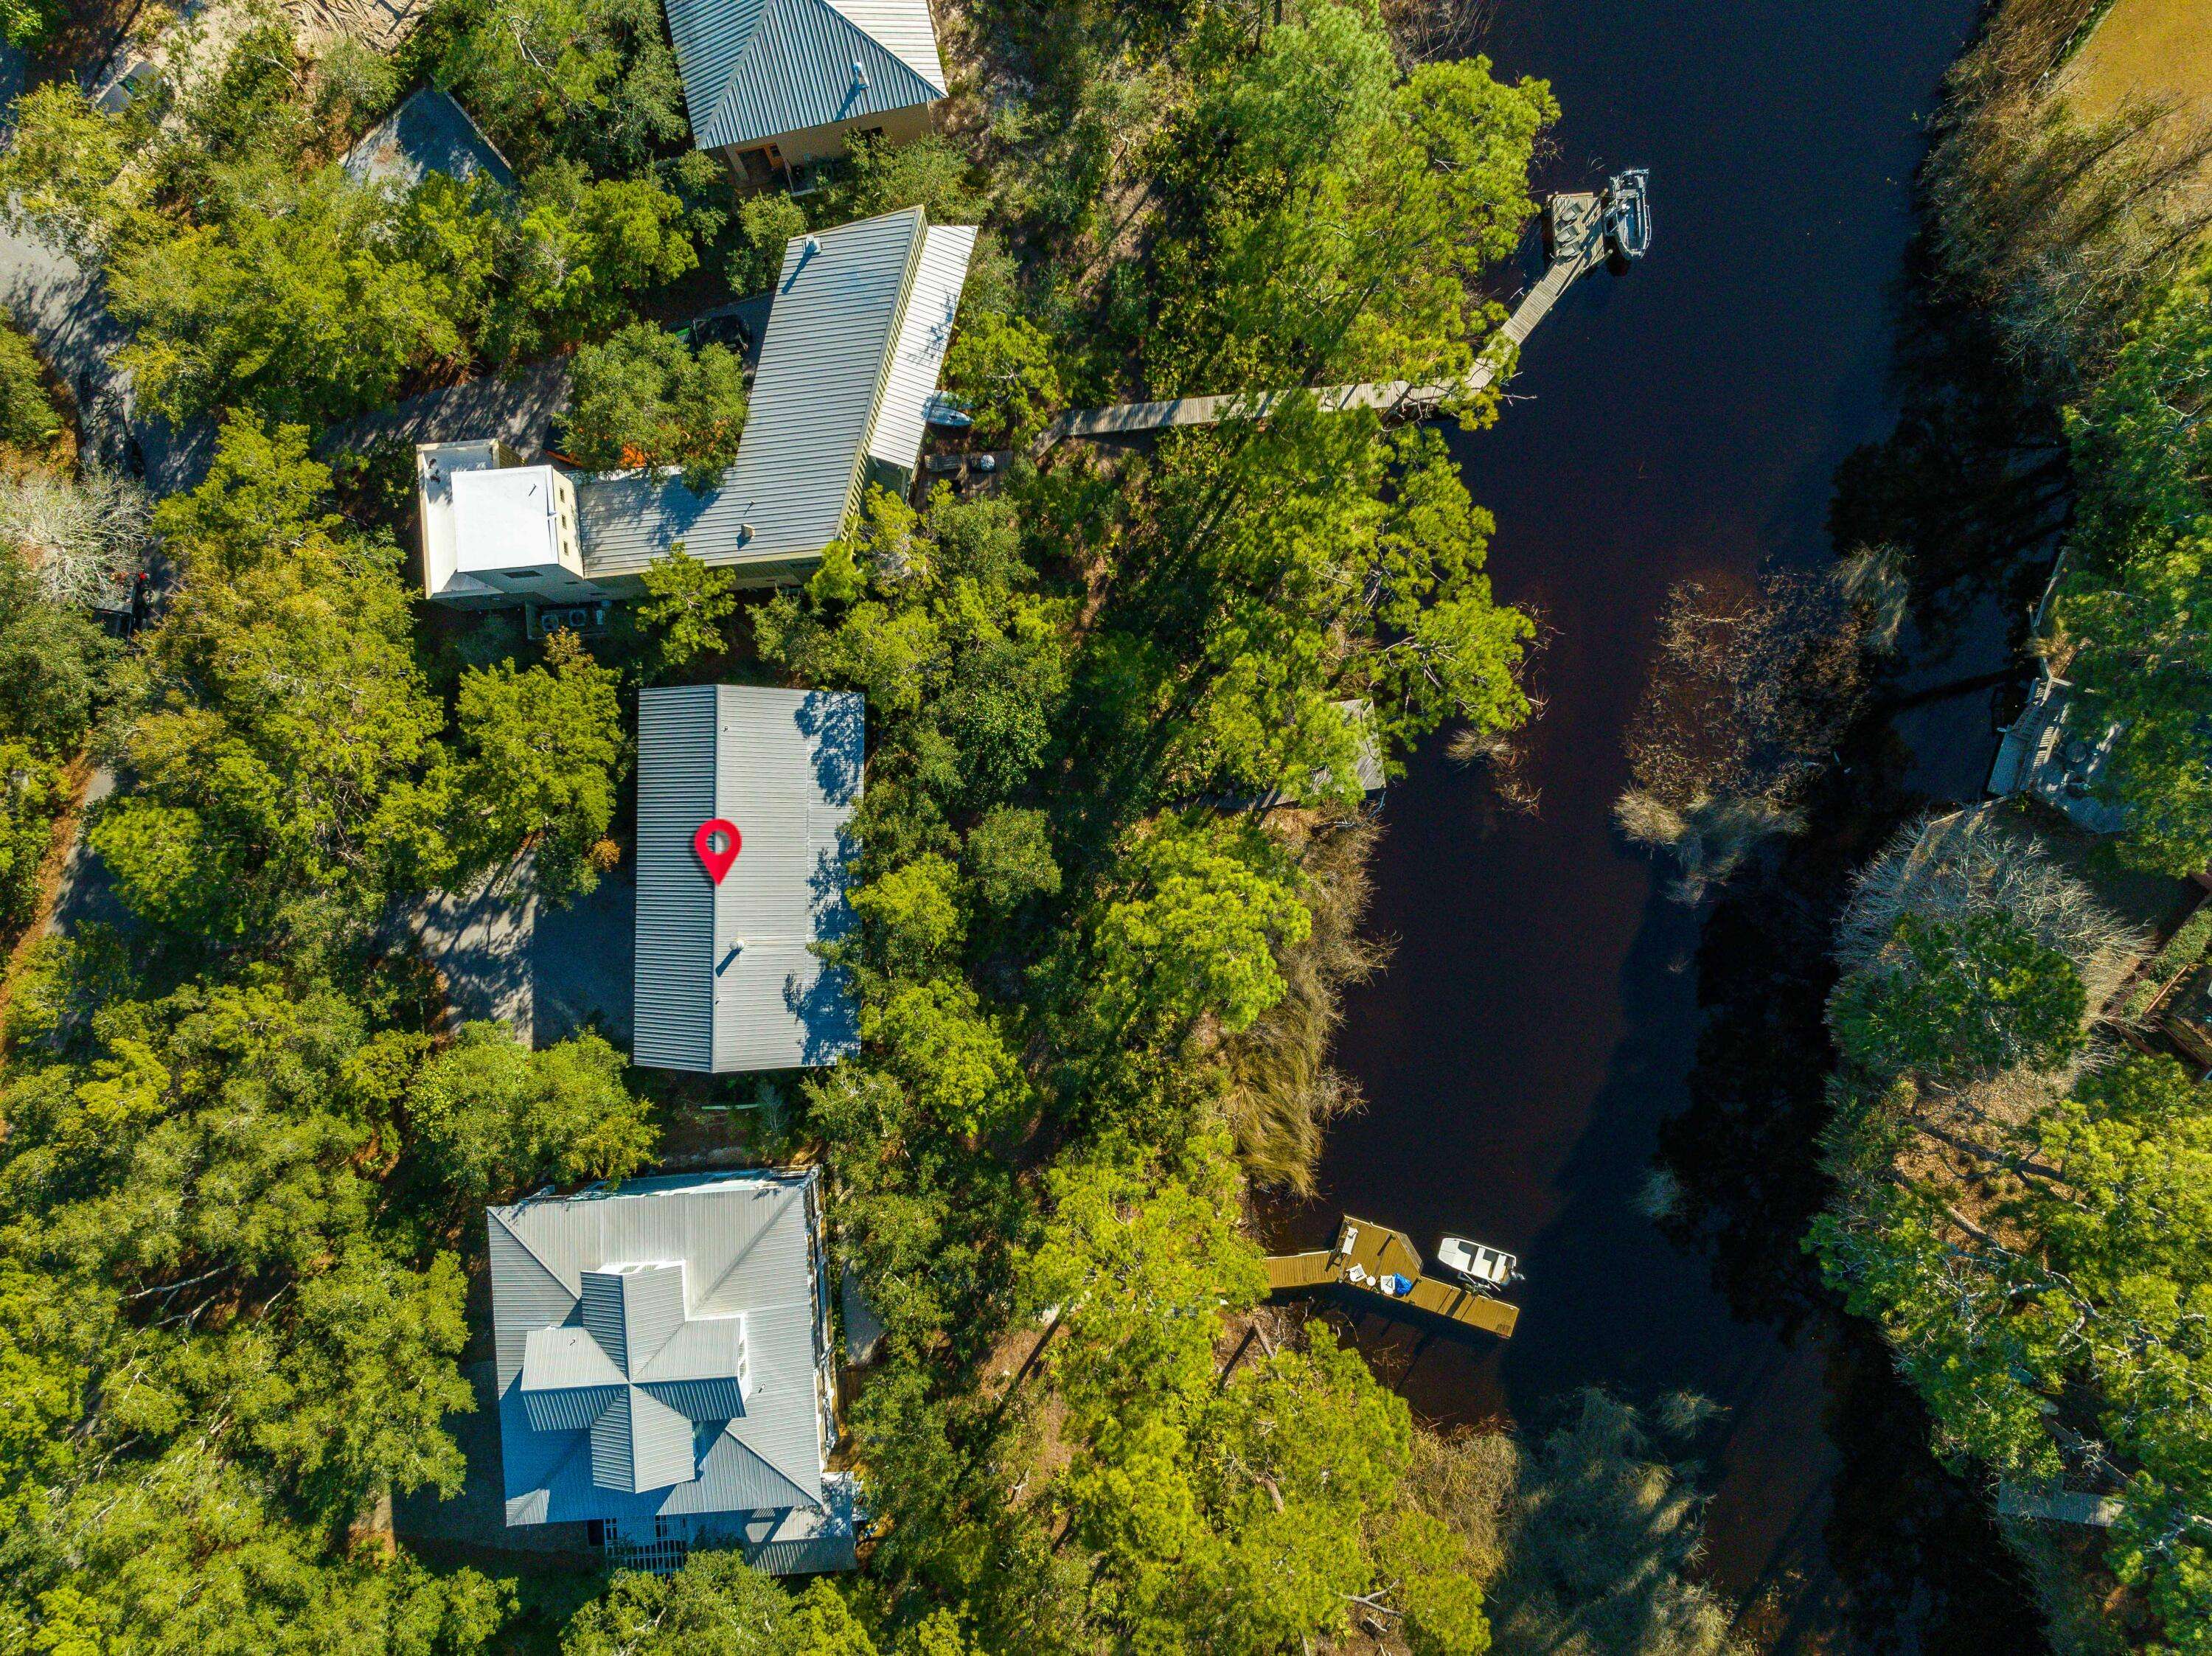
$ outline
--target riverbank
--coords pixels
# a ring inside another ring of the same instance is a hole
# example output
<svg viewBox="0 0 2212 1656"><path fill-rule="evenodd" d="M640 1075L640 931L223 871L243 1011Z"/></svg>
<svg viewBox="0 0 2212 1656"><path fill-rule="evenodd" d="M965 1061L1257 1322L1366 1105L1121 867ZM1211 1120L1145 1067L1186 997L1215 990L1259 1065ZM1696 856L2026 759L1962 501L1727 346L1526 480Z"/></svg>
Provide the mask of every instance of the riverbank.
<svg viewBox="0 0 2212 1656"><path fill-rule="evenodd" d="M2191 1648L2203 1635L2202 1544L2191 1535L2203 1441L2191 1392L2137 1397L2138 1374L2191 1362L2189 1341L2138 1315L2145 1297L2200 1293L2195 1208L2157 1194L2158 1171L2185 1168L2212 1105L2161 1034L2106 1007L2120 972L2159 944L2199 894L2179 877L2204 865L2208 825L2195 801L2201 702L2185 652L2162 646L2200 602L2186 561L2163 563L2165 538L2203 520L2200 464L2160 422L2185 391L2205 300L2185 276L2212 224L2212 128L2193 87L2200 50L2193 37L2152 62L2169 10L2154 3L2010 0L1953 70L1924 185L1923 251L1907 308L1908 398L1897 435L1840 481L1836 520L1896 549L1912 575L1918 631L1972 630L1976 616L2005 615L2017 680L2056 673L2069 704L2067 752L2110 749L2081 804L2052 793L2081 828L2042 808L1941 823L1911 852L1847 864L1852 892L1898 927L1836 942L1842 983L1809 1010L1802 1039L1839 1047L1813 1113L1829 1180L1814 1232L1825 1277L1881 1325L1887 1351L1928 1409L1928 1433L1970 1476L2033 1582L2055 1649ZM2057 996L2048 1042L1964 1046L1914 988L1918 974L1956 968L2000 935L2030 950L2018 969ZM1905 862L1917 871L1893 909L1877 894ZM2027 1307L2057 1292L2069 1309L2051 1329ZM2145 1162L2097 1162L2118 1133ZM2151 1236L2128 1216L2144 1201L2159 1211ZM1826 935L1807 944L1832 982ZM2016 714L2022 691L2004 690L1997 718Z"/></svg>
<svg viewBox="0 0 2212 1656"><path fill-rule="evenodd" d="M1362 1318L1358 1339L1429 1420L1544 1427L1579 1385L1599 1382L1640 1402L1692 1387L1729 1410L1707 1452L1711 1576L1753 1608L1747 1629L1774 1651L2039 1648L2031 1590L2002 1547L1977 1489L1936 1465L1922 1412L1869 1328L1837 1323L1798 1247L1822 1192L1811 1142L1820 1108L1821 967L1790 968L1788 944L1821 938L1819 907L1793 883L1727 897L1706 925L1662 894L1668 876L1616 835L1610 816L1666 591L1704 570L1814 569L1864 536L1830 524L1838 468L1899 430L1901 387L1925 335L1897 332L1890 304L1915 225L1909 188L1937 87L1977 18L1968 3L1876 19L1856 13L1655 19L1630 6L1514 8L1484 43L1504 70L1550 73L1568 112L1547 187L1572 188L1623 164L1652 166L1659 235L1653 256L1622 279L1593 278L1565 300L1522 364L1511 412L1492 432L1451 440L1463 477L1500 520L1492 559L1501 596L1541 611L1550 641L1534 682L1546 711L1524 743L1534 817L1508 809L1483 775L1424 753L1385 805L1371 929L1397 944L1388 972L1349 992L1338 1061L1370 1102L1333 1128L1312 1205L1278 1218L1273 1240L1315 1247L1346 1209L1407 1230L1425 1249L1443 1232L1476 1235L1522 1257L1522 1321L1510 1344L1480 1350ZM1993 739L1986 689L1922 701L1838 784L1843 803L1873 815L1978 793ZM1935 596L1898 693L1929 693L2003 664L2008 597L1965 585ZM1811 203L1778 225L1772 258L1741 258L1746 202ZM1654 1155L1680 1182L1676 1217L1652 1218ZM1828 878L1840 879L1860 847L1850 836L1819 849Z"/></svg>

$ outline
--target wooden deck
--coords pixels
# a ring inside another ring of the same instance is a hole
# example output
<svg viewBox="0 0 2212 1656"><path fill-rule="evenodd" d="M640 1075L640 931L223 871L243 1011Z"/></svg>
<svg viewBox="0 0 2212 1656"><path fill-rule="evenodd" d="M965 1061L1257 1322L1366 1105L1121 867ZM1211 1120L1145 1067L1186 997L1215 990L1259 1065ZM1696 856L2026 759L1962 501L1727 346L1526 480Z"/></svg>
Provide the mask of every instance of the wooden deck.
<svg viewBox="0 0 2212 1656"><path fill-rule="evenodd" d="M1464 379L1423 385L1400 380L1317 388L1314 392L1325 412L1372 407L1392 417L1425 418L1451 399L1480 391L1510 369L1521 347L1574 280L1607 258L1601 203L1595 194L1562 194L1547 203L1553 257L1545 274L1525 294ZM1032 452L1040 455L1061 439L1109 437L1172 428L1211 425L1234 419L1261 419L1296 391L1283 390L1184 397L1062 413L1037 438Z"/></svg>
<svg viewBox="0 0 2212 1656"><path fill-rule="evenodd" d="M1333 1249L1267 1259L1270 1294L1294 1293L1340 1286L1368 1293L1395 1305L1410 1305L1445 1319L1509 1338L1517 1323L1517 1307L1454 1283L1423 1275L1424 1260L1410 1240L1401 1233L1348 1216L1343 1219ZM1382 1285L1390 1277L1402 1277L1413 1284L1407 1293L1394 1294Z"/></svg>

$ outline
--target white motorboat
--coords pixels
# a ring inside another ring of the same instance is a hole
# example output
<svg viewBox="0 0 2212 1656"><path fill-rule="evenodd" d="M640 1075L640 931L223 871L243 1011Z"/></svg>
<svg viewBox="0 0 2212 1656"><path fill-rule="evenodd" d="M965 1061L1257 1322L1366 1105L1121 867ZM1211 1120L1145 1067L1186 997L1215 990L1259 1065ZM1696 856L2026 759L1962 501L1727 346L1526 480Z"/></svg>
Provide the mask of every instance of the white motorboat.
<svg viewBox="0 0 2212 1656"><path fill-rule="evenodd" d="M1632 260L1642 258L1649 250L1652 228L1648 186L1648 169L1636 168L1610 178L1604 197L1605 231L1613 246L1620 256Z"/></svg>
<svg viewBox="0 0 2212 1656"><path fill-rule="evenodd" d="M1445 1235L1440 1240L1437 1253L1438 1265L1483 1291L1499 1290L1521 1279L1516 1256L1462 1237Z"/></svg>

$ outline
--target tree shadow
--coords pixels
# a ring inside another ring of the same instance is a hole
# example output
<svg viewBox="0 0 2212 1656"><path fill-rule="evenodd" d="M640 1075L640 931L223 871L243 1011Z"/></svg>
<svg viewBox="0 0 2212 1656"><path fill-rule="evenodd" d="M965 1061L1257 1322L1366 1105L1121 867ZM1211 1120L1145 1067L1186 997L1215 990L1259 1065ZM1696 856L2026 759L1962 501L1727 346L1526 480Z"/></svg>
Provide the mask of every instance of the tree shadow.
<svg viewBox="0 0 2212 1656"><path fill-rule="evenodd" d="M1994 597L2022 630L2071 516L2071 463L2057 411L2033 394L2008 360L2004 341L1984 314L1943 294L1935 279L1924 236L1915 237L1893 300L1895 325L1892 384L1900 406L1896 427L1886 440L1855 449L1837 469L1828 516L1828 532L1838 555L1862 546L1890 546L1903 553L1912 585L1913 617L1924 657L1949 653L1981 598Z"/></svg>

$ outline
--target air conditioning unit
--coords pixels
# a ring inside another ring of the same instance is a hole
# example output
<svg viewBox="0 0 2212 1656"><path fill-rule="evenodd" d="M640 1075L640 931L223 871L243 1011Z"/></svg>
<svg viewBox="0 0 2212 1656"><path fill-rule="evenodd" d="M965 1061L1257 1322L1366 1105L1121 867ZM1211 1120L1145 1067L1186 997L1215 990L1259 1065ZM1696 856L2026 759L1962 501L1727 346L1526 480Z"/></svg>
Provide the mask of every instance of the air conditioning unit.
<svg viewBox="0 0 2212 1656"><path fill-rule="evenodd" d="M557 631L568 630L584 637L599 634L605 630L610 606L604 602L561 605L538 604L526 605L526 635L533 640L543 639Z"/></svg>

